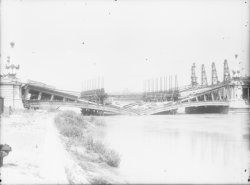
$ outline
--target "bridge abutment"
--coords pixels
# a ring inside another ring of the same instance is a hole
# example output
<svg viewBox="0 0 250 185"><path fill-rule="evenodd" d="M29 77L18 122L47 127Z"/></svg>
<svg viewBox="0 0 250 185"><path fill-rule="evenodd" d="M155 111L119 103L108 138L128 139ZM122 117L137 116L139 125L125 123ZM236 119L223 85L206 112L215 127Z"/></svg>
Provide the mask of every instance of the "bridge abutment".
<svg viewBox="0 0 250 185"><path fill-rule="evenodd" d="M1 78L0 85L0 95L4 100L4 112L10 111L13 110L20 110L24 109L24 107L22 101L21 88L21 84L17 79L9 78Z"/></svg>

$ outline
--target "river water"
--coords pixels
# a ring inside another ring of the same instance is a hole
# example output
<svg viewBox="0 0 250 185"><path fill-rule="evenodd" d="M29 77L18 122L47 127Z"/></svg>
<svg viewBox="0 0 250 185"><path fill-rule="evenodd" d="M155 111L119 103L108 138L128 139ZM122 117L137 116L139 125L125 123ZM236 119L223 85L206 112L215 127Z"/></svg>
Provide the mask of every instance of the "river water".
<svg viewBox="0 0 250 185"><path fill-rule="evenodd" d="M178 115L140 116L113 116L101 117L105 122L105 126L97 129L95 135L110 147L116 150L121 155L121 162L118 170L121 176L129 183L246 183L249 175L250 160L249 149L249 118L248 114L204 114L196 115L180 114Z"/></svg>

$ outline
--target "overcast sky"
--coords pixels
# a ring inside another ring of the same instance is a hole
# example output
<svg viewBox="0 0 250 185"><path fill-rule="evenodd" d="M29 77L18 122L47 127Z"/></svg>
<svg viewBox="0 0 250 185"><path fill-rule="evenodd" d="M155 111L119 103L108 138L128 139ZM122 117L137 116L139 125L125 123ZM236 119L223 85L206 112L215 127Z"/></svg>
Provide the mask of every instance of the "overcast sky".
<svg viewBox="0 0 250 185"><path fill-rule="evenodd" d="M211 63L215 62L217 69L219 80L222 80L224 59L228 59L229 69L236 68L236 62L249 63L249 0L217 0L197 1L139 0L101 0L92 1L84 0L2 0L1 61L4 66L7 56L11 56L11 61L21 66L18 76L23 79L30 79L50 84L62 89L78 91L82 90L82 81L103 76L105 80L105 89L109 92L114 92L126 90L133 91L143 91L143 80L169 75L178 75L179 85L186 85L190 84L191 63L196 62L198 79L200 83L201 64L205 64L206 71L209 83L211 82ZM15 43L14 47L9 46L11 42ZM236 61L235 54L239 54Z"/></svg>

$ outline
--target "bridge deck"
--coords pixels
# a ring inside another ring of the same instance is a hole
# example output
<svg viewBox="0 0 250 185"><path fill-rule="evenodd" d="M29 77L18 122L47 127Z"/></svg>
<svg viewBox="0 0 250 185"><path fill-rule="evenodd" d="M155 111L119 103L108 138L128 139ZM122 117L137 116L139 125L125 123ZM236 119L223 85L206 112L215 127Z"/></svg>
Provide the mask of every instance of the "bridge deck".
<svg viewBox="0 0 250 185"><path fill-rule="evenodd" d="M158 106L144 110L139 113L141 115L149 115L158 113L162 112L169 111L177 109L181 107L191 107L208 106L229 106L229 103L226 101L208 101L204 102L204 101L202 102L195 102L179 103L175 102L169 105L166 105Z"/></svg>
<svg viewBox="0 0 250 185"><path fill-rule="evenodd" d="M32 107L30 108L35 108L44 107L42 108L51 107L73 107L89 109L97 110L101 111L115 113L115 114L132 115L137 115L136 113L116 107L112 107L107 105L105 107L104 105L92 104L81 102L71 102L53 101L26 101L27 106Z"/></svg>

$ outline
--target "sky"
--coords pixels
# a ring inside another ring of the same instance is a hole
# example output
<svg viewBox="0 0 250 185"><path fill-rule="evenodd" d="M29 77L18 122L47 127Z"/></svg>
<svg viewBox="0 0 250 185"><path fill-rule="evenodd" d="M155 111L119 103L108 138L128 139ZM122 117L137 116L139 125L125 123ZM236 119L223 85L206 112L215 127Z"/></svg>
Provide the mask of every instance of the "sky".
<svg viewBox="0 0 250 185"><path fill-rule="evenodd" d="M116 0L6 0L2 0L1 9L1 72L4 73L7 56L10 56L12 62L21 66L17 76L21 79L29 79L55 86L60 89L79 91L85 88L84 81L104 77L104 87L107 92L138 92L143 90L143 81L158 78L162 76L178 75L178 86L190 85L191 81L191 69L192 63L196 63L196 72L200 83L201 65L204 63L209 85L211 81L211 63L215 62L219 79L223 80L223 63L224 59L228 60L230 71L237 68L237 64L241 62L244 67L243 74L249 74L249 0L175 0ZM10 42L16 43L12 48ZM236 59L235 54L239 55Z"/></svg>

